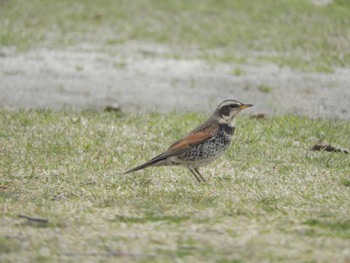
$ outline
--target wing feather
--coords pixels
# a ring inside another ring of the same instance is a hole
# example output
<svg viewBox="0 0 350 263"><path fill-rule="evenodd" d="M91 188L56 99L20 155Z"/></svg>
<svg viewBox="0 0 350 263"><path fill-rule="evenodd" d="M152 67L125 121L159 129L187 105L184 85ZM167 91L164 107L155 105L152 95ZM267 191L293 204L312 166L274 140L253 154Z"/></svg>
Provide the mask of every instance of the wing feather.
<svg viewBox="0 0 350 263"><path fill-rule="evenodd" d="M182 139L177 141L170 146L166 151L145 163L134 168L124 173L124 174L136 171L147 167L156 165L161 162L168 158L188 150L192 147L206 141L211 140L219 127L214 123L208 125L208 123L203 123L205 124L198 127Z"/></svg>
<svg viewBox="0 0 350 263"><path fill-rule="evenodd" d="M203 130L196 132L192 132L182 139L174 143L169 147L167 151L162 154L170 155L174 155L187 150L191 147L213 138L213 136L219 127L215 125L212 125Z"/></svg>

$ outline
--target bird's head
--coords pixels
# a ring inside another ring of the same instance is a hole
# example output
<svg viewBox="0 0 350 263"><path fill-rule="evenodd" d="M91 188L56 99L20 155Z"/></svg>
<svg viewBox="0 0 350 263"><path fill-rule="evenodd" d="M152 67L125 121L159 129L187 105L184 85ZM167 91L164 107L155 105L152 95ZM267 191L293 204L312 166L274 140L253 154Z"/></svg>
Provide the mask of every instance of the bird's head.
<svg viewBox="0 0 350 263"><path fill-rule="evenodd" d="M235 100L226 100L219 104L213 115L218 119L219 123L227 124L232 127L234 126L234 117L243 109L253 106L252 104L245 104Z"/></svg>

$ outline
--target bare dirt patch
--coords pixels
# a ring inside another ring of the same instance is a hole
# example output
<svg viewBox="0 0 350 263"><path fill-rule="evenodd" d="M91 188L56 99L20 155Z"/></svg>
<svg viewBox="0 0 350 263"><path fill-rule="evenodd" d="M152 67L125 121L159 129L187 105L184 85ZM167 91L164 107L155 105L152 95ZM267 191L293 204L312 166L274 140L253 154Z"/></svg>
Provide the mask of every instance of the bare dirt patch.
<svg viewBox="0 0 350 263"><path fill-rule="evenodd" d="M254 104L251 114L263 113L276 115L285 114L296 114L304 116L350 120L349 102L350 98L350 69L338 69L333 73L304 73L270 64L255 63L247 64L218 63L199 60L188 60L167 58L168 48L161 46L130 43L117 47L111 51L99 50L95 47L84 46L61 50L36 50L25 53L2 51L0 58L0 108L11 110L41 108L82 110L86 109L101 110L110 104L118 103L124 111L158 111L167 112L171 110L209 112L221 100L231 98Z"/></svg>

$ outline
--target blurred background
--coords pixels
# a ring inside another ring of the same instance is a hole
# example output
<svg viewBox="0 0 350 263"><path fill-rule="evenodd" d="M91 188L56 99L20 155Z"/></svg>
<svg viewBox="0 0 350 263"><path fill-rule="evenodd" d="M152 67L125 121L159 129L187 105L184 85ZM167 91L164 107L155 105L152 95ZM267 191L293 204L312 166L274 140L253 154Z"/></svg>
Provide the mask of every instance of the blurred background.
<svg viewBox="0 0 350 263"><path fill-rule="evenodd" d="M209 112L223 99L236 99L256 105L251 112L279 115L294 114L315 118L350 119L350 1L346 0L185 0L168 1L162 0L100 0L61 1L47 0L0 0L0 108L7 110L50 108L56 110L102 110L109 107L130 111L186 111Z"/></svg>

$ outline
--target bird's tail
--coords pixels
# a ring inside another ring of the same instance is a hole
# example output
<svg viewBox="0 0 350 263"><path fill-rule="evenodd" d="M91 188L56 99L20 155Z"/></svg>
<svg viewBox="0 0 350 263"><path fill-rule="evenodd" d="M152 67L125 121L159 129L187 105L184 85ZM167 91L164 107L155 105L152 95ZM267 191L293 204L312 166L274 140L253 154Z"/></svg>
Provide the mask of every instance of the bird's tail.
<svg viewBox="0 0 350 263"><path fill-rule="evenodd" d="M158 166L163 164L164 163L163 161L167 158L160 155L156 157L147 162L129 170L123 173L124 174L126 174L134 172L145 168L151 166Z"/></svg>

